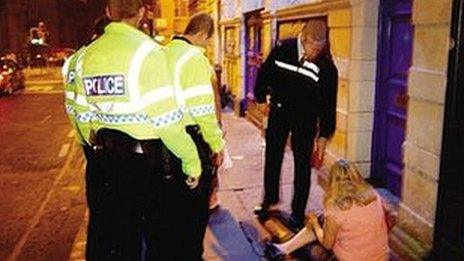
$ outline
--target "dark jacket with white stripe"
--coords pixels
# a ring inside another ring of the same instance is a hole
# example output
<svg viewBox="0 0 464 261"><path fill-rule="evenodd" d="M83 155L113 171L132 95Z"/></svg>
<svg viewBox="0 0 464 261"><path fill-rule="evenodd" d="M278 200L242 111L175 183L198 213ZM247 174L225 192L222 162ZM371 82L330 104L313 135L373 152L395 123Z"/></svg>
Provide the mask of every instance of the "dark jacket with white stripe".
<svg viewBox="0 0 464 261"><path fill-rule="evenodd" d="M255 97L258 103L265 103L266 94L271 94L271 105L277 105L288 108L290 113L295 115L312 118L309 120L316 118L319 120L319 135L323 137L330 138L333 134L335 130L336 112L336 103L338 79L338 71L329 55L323 55L315 62L305 62L301 65L298 59L297 37L279 42L262 65L259 71L255 88Z"/></svg>

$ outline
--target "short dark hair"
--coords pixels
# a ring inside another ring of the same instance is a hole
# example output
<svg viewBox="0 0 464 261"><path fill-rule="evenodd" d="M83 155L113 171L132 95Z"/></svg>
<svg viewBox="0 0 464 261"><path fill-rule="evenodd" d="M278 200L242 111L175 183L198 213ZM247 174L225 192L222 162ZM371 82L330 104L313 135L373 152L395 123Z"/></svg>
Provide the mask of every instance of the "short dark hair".
<svg viewBox="0 0 464 261"><path fill-rule="evenodd" d="M142 6L152 6L154 1L155 0L107 0L108 5L112 19L118 21L118 20L132 18L136 16Z"/></svg>
<svg viewBox="0 0 464 261"><path fill-rule="evenodd" d="M94 24L94 33L97 37L102 35L106 26L111 23L111 19L107 16L105 15L96 19Z"/></svg>
<svg viewBox="0 0 464 261"><path fill-rule="evenodd" d="M206 32L208 36L208 38L212 36L214 32L214 22L210 15L209 15L205 13L199 13L195 15L189 20L189 21L184 32L185 35L192 35L196 34L200 32Z"/></svg>
<svg viewBox="0 0 464 261"><path fill-rule="evenodd" d="M108 0L108 6L110 13L112 19L117 21L123 19L131 18L136 16L142 6L141 1L139 0Z"/></svg>
<svg viewBox="0 0 464 261"><path fill-rule="evenodd" d="M324 20L320 19L310 19L304 26L302 30L302 34L309 37L314 41L319 42L326 42L327 40L327 24Z"/></svg>

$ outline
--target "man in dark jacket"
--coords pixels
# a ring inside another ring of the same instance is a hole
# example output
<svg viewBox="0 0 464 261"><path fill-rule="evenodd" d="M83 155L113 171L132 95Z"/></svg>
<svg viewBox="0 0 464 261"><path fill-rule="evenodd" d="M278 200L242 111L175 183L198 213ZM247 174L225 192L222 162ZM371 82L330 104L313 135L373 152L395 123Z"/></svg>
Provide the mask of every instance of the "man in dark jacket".
<svg viewBox="0 0 464 261"><path fill-rule="evenodd" d="M255 209L255 213L262 218L266 217L268 212L279 200L279 182L284 149L289 133L291 133L291 141L294 159L295 174L294 181L294 192L292 204L292 222L298 227L304 224L305 210L309 193L311 173L310 166L310 160L313 149L314 138L318 135L316 143L316 157L321 161L323 157L327 141L333 135L335 128L337 87L338 83L338 72L330 55L327 39L327 30L326 23L321 20L312 20L307 23L298 37L279 42L262 65L258 75L255 90L255 97L258 103L265 103L267 93L271 96L270 110L266 135L266 144L264 178L265 187L263 203Z"/></svg>

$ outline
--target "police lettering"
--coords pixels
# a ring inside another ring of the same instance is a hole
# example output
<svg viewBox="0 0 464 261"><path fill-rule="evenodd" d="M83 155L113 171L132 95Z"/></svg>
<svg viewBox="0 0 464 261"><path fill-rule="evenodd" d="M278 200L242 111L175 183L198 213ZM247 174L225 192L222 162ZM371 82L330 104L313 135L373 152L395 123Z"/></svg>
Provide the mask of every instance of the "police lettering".
<svg viewBox="0 0 464 261"><path fill-rule="evenodd" d="M88 96L103 96L108 95L117 96L124 95L125 91L125 83L123 75L101 75L103 76L87 77L83 79L87 97Z"/></svg>
<svg viewBox="0 0 464 261"><path fill-rule="evenodd" d="M75 77L75 72L74 70L70 70L67 76L67 83L70 84L74 83Z"/></svg>

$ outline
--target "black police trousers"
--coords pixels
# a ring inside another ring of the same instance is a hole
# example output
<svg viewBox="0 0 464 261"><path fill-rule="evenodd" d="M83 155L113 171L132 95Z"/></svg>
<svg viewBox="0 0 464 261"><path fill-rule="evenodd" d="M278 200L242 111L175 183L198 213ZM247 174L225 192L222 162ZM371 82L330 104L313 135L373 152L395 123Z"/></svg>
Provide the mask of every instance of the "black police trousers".
<svg viewBox="0 0 464 261"><path fill-rule="evenodd" d="M190 190L185 183L186 175L182 173L181 162L159 140L137 141L124 133L107 129L102 129L97 134L96 150L84 148L87 160L86 177L87 198L89 209L89 222L86 255L86 260L200 260L203 252L203 238L207 223L208 215L207 202L209 185L207 177L201 179L200 185L194 190ZM143 149L143 153L136 152L135 148L139 143Z"/></svg>
<svg viewBox="0 0 464 261"><path fill-rule="evenodd" d="M169 260L202 260L203 249L203 243L209 216L209 198L212 190L211 186L213 167L211 158L212 154L211 150L204 140L200 132L198 126L187 126L187 131L190 135L195 143L201 160L203 171L197 188L191 190L185 183L186 175L174 175L172 180L166 188L165 193L169 202L167 206L167 210L171 219L170 228L171 233L167 233L169 240L176 243L169 246L170 251ZM174 164L172 164L175 169L172 173L182 173L180 161L177 157L173 157Z"/></svg>
<svg viewBox="0 0 464 261"><path fill-rule="evenodd" d="M305 210L309 194L311 177L310 158L313 147L316 125L316 118L306 113L299 113L293 109L279 103L273 103L271 106L266 133L266 145L264 175L264 194L263 205L264 207L275 204L279 202L279 186L283 157L289 133L291 133L291 143L293 152L294 164L294 192L291 206L292 212L292 217L299 223L304 222Z"/></svg>

